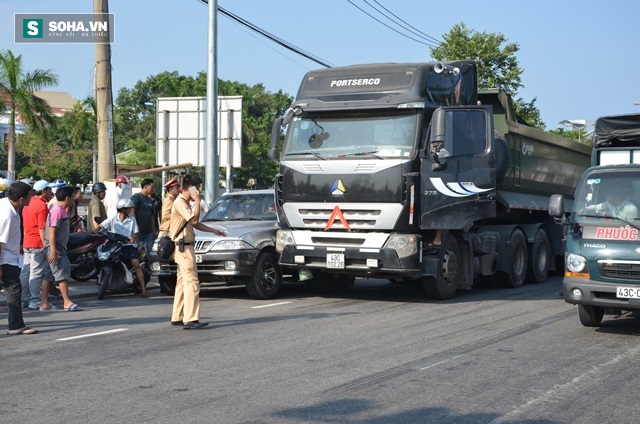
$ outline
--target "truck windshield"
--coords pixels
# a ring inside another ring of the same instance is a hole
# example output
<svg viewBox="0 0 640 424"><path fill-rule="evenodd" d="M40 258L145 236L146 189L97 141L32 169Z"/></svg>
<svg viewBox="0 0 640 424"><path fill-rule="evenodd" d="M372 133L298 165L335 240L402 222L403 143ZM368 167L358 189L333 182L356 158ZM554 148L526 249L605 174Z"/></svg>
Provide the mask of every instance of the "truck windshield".
<svg viewBox="0 0 640 424"><path fill-rule="evenodd" d="M615 218L625 221L634 221L639 218L638 209L640 202L640 172L630 171L619 171L595 172L588 176L575 199L575 210L578 216L589 217L602 217Z"/></svg>
<svg viewBox="0 0 640 424"><path fill-rule="evenodd" d="M413 155L419 123L418 114L399 114L373 115L369 114L330 116L323 115L313 116L297 116L289 123L283 150L283 157L290 159L296 157L302 157L313 159L371 158L373 159L407 157Z"/></svg>

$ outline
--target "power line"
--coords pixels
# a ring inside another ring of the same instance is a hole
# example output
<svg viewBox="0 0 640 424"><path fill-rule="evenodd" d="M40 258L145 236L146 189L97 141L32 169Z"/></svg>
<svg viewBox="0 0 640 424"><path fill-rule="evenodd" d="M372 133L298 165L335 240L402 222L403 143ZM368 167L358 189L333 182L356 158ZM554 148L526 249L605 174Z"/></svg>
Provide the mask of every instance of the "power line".
<svg viewBox="0 0 640 424"><path fill-rule="evenodd" d="M334 65L290 43L283 39L278 37L242 18L228 11L220 6L218 6L217 11L228 18L260 34L285 48L321 65L328 68L330 68L336 65ZM208 0L197 0L202 3L208 5Z"/></svg>
<svg viewBox="0 0 640 424"><path fill-rule="evenodd" d="M429 47L438 47L434 43L429 41L425 42L412 37L397 30L388 25L375 17L354 3L350 0L348 0L349 3L358 9L365 14L386 27L399 34L407 38ZM392 20L387 16L383 14L386 18ZM407 29L403 27L403 29ZM382 12L377 11L380 13Z"/></svg>
<svg viewBox="0 0 640 424"><path fill-rule="evenodd" d="M376 3L386 11L399 20L425 37L422 37L433 41L438 44L440 44L442 40L439 40L425 33L414 27L396 15L376 0L373 1Z"/></svg>

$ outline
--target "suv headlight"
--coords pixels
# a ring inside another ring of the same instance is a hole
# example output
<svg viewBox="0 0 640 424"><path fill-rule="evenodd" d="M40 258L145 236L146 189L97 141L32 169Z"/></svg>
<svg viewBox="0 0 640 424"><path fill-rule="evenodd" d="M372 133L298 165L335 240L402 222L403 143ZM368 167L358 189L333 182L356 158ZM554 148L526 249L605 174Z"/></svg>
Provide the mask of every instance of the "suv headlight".
<svg viewBox="0 0 640 424"><path fill-rule="evenodd" d="M588 273L587 261L585 257L572 253L569 253L566 257L566 264L567 270L573 273Z"/></svg>
<svg viewBox="0 0 640 424"><path fill-rule="evenodd" d="M213 245L210 249L210 251L221 250L240 250L253 249L253 246L243 241L239 240L220 240Z"/></svg>
<svg viewBox="0 0 640 424"><path fill-rule="evenodd" d="M417 238L415 235L405 234L392 234L387 241L383 247L395 250L400 258L407 257L417 253L418 249Z"/></svg>
<svg viewBox="0 0 640 424"><path fill-rule="evenodd" d="M290 244L294 244L293 234L291 230L287 230L279 229L276 234L276 252L282 253L286 245Z"/></svg>

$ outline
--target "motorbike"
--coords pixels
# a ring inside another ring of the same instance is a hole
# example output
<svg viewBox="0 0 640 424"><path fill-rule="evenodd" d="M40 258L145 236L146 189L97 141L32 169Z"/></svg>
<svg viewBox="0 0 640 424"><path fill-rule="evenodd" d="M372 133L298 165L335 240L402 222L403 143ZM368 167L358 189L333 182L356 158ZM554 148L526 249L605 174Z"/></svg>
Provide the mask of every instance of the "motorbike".
<svg viewBox="0 0 640 424"><path fill-rule="evenodd" d="M98 282L99 287L98 292L98 299L102 300L108 290L112 291L121 292L132 290L137 293L141 292L141 286L136 274L135 269L129 260L123 258L122 248L126 245L132 245L129 241L128 237L112 232L104 232L102 233L108 240L99 246L96 255L96 263L99 269ZM138 251L139 262L144 274L145 284L149 282L150 278L150 274L147 269L146 263L147 259L146 250L143 243L134 244Z"/></svg>
<svg viewBox="0 0 640 424"><path fill-rule="evenodd" d="M86 232L75 232L70 234L67 246L67 252L71 267L71 275L74 280L79 281L87 281L98 276L98 269L96 265L95 258L98 247L107 241L106 235Z"/></svg>

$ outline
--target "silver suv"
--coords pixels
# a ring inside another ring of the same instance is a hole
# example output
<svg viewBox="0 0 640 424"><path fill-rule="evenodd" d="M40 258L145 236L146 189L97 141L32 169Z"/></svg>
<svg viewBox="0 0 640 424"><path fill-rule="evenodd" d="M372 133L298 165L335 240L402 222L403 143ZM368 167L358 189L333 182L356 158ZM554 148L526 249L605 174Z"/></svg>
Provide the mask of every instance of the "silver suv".
<svg viewBox="0 0 640 424"><path fill-rule="evenodd" d="M245 285L250 296L257 299L270 299L276 297L282 283L282 273L278 264L278 256L275 250L275 236L278 229L274 204L274 190L256 190L226 193L220 197L201 219L204 224L223 230L228 234L225 238L209 233L195 230L196 238L194 247L196 258L198 276L201 283L215 283L226 286ZM170 295L175 291L177 265L172 261L159 261L155 246L150 255L152 275L157 276L162 291Z"/></svg>

